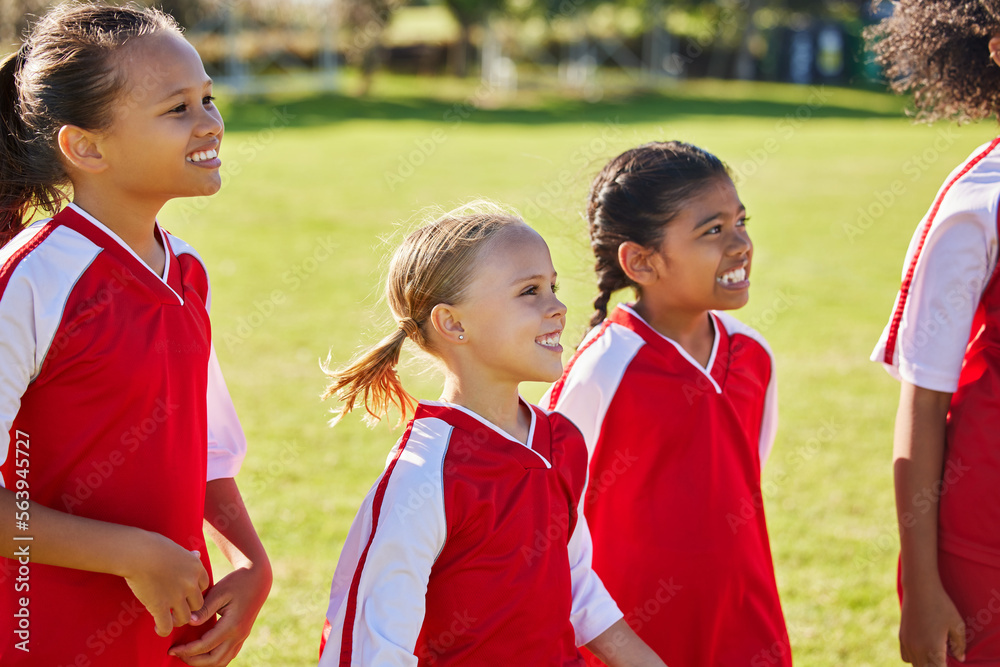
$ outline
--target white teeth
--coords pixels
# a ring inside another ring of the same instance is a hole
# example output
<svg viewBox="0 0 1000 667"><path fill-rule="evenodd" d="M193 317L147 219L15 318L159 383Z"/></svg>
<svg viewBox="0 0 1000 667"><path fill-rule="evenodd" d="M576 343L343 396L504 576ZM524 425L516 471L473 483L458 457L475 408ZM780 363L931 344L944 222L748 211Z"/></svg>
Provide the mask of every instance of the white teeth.
<svg viewBox="0 0 1000 667"><path fill-rule="evenodd" d="M717 279L718 282L725 285L737 283L744 281L746 278L746 269L741 267L728 272Z"/></svg>
<svg viewBox="0 0 1000 667"><path fill-rule="evenodd" d="M216 158L218 154L215 148L207 151L202 151L196 152L187 157L187 161L194 163Z"/></svg>
<svg viewBox="0 0 1000 667"><path fill-rule="evenodd" d="M561 332L557 332L536 338L536 342L545 347L555 347L559 345L561 334Z"/></svg>

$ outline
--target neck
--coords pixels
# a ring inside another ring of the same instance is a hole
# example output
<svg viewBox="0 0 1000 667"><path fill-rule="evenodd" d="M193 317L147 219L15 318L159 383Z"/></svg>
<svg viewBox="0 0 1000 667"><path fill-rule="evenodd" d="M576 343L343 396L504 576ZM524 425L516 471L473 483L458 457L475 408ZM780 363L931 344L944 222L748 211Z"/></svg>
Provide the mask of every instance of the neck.
<svg viewBox="0 0 1000 667"><path fill-rule="evenodd" d="M640 298L632 309L660 334L674 341L702 366L707 366L714 343L715 333L711 318L707 310L687 311L665 308L654 308Z"/></svg>
<svg viewBox="0 0 1000 667"><path fill-rule="evenodd" d="M528 432L530 427L530 415L523 407L520 402L516 384L511 386L485 381L479 375L457 374L447 370L441 399L468 409L494 424L523 443L527 443Z"/></svg>
<svg viewBox="0 0 1000 667"><path fill-rule="evenodd" d="M165 250L155 234L156 218L161 206L136 201L124 202L117 198L108 198L89 188L75 185L73 201L120 237L157 275L162 275L165 264Z"/></svg>

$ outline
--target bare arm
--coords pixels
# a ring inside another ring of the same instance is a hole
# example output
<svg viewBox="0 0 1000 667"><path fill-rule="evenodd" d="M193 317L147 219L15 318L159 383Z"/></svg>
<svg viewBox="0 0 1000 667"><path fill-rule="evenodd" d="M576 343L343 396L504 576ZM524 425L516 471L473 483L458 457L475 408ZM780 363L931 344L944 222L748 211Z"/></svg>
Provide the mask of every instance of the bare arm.
<svg viewBox="0 0 1000 667"><path fill-rule="evenodd" d="M269 593L272 581L272 572L268 557L246 510L239 490L233 478L210 480L207 485L205 507L206 530L223 554L235 569L212 587L205 599L205 605L194 614L192 625L200 625L217 613L221 616L219 622L199 639L184 645L173 647L170 652L195 667L223 667L235 658L247 637L257 616Z"/></svg>
<svg viewBox="0 0 1000 667"><path fill-rule="evenodd" d="M123 577L139 600L154 617L157 634L167 636L174 626L184 625L189 621L191 611L203 606L202 592L208 585L208 575L197 554L189 551L160 534L133 527L71 515L16 497L13 491L0 487L0 540L4 557L88 571L111 574ZM16 518L18 514L27 516L27 530L19 530ZM30 536L31 540L14 540Z"/></svg>
<svg viewBox="0 0 1000 667"><path fill-rule="evenodd" d="M585 646L586 648L607 665L611 667L666 667L664 663L635 633L623 619L621 619Z"/></svg>
<svg viewBox="0 0 1000 667"><path fill-rule="evenodd" d="M901 548L901 576L903 592L902 616L899 635L902 659L919 667L926 665L945 665L948 646L956 659L965 660L965 628L961 616L945 591L938 570L938 520L945 447L946 420L952 394L928 390L903 381L894 432L894 479Z"/></svg>

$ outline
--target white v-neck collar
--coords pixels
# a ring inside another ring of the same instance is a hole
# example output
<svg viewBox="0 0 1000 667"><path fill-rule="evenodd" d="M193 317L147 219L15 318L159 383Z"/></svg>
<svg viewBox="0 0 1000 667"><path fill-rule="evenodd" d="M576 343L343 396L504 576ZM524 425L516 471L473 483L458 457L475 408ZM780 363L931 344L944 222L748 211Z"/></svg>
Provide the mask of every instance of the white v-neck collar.
<svg viewBox="0 0 1000 667"><path fill-rule="evenodd" d="M716 360L720 339L720 329L721 323L713 311L709 311L714 335L713 345L710 357L706 366L700 364L677 342L659 332L633 310L631 306L620 303L618 307L626 311L645 325L648 329L673 346L682 357L707 378L714 388L717 394L722 394L722 389L713 377L711 373Z"/></svg>
<svg viewBox="0 0 1000 667"><path fill-rule="evenodd" d="M164 270L162 275L157 275L149 265L137 255L133 249L126 243L113 231L75 203L69 203L68 206L110 237L129 253L143 266L152 274L161 280L169 288L168 280L167 280L171 266L170 258L171 254L170 249L166 246L169 242L166 235L160 227L157 220L155 223L158 234L164 247L165 261Z"/></svg>
<svg viewBox="0 0 1000 667"><path fill-rule="evenodd" d="M531 419L526 443L522 442L500 427L471 410L460 405L442 400L436 401L422 400L418 402L428 405L451 408L462 412L478 421L501 436L534 453L544 462L547 468L551 468L551 463L531 446L535 432L537 420L536 414L529 403L519 396L519 402L523 404L528 408Z"/></svg>

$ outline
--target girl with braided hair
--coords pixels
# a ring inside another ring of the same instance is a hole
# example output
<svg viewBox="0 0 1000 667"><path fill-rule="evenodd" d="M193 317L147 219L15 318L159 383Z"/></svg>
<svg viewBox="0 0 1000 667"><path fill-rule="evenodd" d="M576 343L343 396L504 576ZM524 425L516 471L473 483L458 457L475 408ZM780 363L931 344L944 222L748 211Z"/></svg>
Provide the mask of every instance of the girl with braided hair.
<svg viewBox="0 0 1000 667"><path fill-rule="evenodd" d="M724 164L706 151L684 142L645 143L609 161L591 185L587 214L600 291L591 330L542 404L569 417L582 431L591 458L583 512L594 536L593 566L635 631L669 664L693 667L791 665L791 653L775 580L762 502L761 471L774 439L777 417L776 380L772 353L761 335L725 313L747 303L753 247L745 226L747 214ZM628 287L635 291L636 301L606 313L611 295Z"/></svg>
<svg viewBox="0 0 1000 667"><path fill-rule="evenodd" d="M516 216L492 205L477 205L447 214L409 234L390 262L385 294L396 323L394 331L343 369L328 372L332 379L327 393L345 402L337 420L360 403L370 420L378 420L394 405L410 421L352 524L334 576L321 647L320 666L385 665L539 665L584 666L577 647L585 644L609 665L663 667L663 663L636 636L590 566L590 534L578 508L586 477L586 450L580 432L565 418L530 405L519 396L518 385L525 381L554 381L562 371L560 338L567 310L555 295L556 275L544 240ZM415 401L402 386L395 370L404 341L411 340L440 364L446 377L440 401Z"/></svg>
<svg viewBox="0 0 1000 667"><path fill-rule="evenodd" d="M901 544L898 577L901 612L899 639L902 660L919 666L952 664L1000 665L1000 484L1000 431L996 426L1000 411L1000 356L1000 281L997 277L998 220L1000 195L1000 138L979 147L948 176L913 235L903 264L902 280L889 321L871 356L901 382L893 445L895 494ZM996 0L903 0L895 5L893 15L872 28L867 35L892 87L899 93L912 92L918 121L1000 119L1000 3Z"/></svg>

